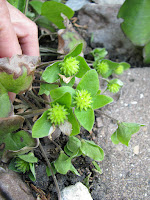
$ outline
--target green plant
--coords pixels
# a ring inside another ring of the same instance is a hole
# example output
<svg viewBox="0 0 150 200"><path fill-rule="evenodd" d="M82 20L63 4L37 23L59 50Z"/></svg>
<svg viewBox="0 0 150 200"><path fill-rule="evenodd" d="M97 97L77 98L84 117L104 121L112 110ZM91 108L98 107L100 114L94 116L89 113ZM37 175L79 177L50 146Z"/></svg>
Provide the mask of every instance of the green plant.
<svg viewBox="0 0 150 200"><path fill-rule="evenodd" d="M50 136L53 132L54 126L59 127L63 133L68 135L69 139L66 145L63 150L61 149L59 157L51 164L55 173L58 172L62 174L66 174L69 170L76 174L79 175L77 171L72 164L72 160L81 155L89 157L95 161L102 161L104 157L104 153L102 149L96 144L94 142L82 139L81 140L76 137L80 132L80 126L83 126L86 130L91 131L95 120L94 111L96 109L98 109L112 102L113 100L112 98L101 93L99 86L99 80L97 72L93 69L89 68L84 58L80 57L79 55L82 50L82 44L78 44L68 55L66 55L62 61L58 61L47 67L44 71L42 75L42 80L47 83L41 83L42 89L42 93L40 89L40 94L50 94L51 100L50 104L51 108L45 111L41 117L37 120L33 126L32 133L32 138L41 138L46 136ZM117 119L116 122L118 124L118 128L112 136L111 139L116 144L120 142L128 146L131 135L138 131L141 125L134 123L117 122ZM112 74L116 69L118 74L122 73L122 70L129 68L129 64L125 63L118 64L108 60L103 60L103 57L106 53L105 49L98 49L93 51L97 53L94 60L98 61L100 59L108 64L109 68ZM116 93L123 85L122 81L118 79L104 79L108 82L107 89L111 92ZM47 85L42 84L48 84L48 82L51 86L58 83L57 87L53 89L50 88L48 93L44 91L48 91ZM69 65L71 65L69 73L65 70L61 70L62 66L68 68L68 58L69 60ZM75 81L75 77L80 78L80 81L76 86ZM67 78L67 84L64 78L62 81L62 76ZM47 174L51 175L49 170L47 167ZM103 55L102 57L101 51Z"/></svg>
<svg viewBox="0 0 150 200"><path fill-rule="evenodd" d="M27 171L29 178L33 181L37 180L36 179L36 177L34 163L37 163L38 161L38 160L31 151L27 154L19 155L13 158L10 163L9 165L9 169L10 169L17 172L22 173L26 173Z"/></svg>
<svg viewBox="0 0 150 200"><path fill-rule="evenodd" d="M52 61L43 72L37 70L38 75L40 75L40 84L39 95L43 95L50 96L50 100L46 101L30 92L33 100L39 101L50 107L37 110L35 108L31 111L19 114L27 118L36 115L42 114L34 124L32 128L30 122L26 119L26 123L32 131L32 138L30 132L22 130L18 130L23 126L24 118L20 116L10 116L13 111L13 107L9 99L8 92L13 92L18 94L27 90L31 85L37 65L42 68L44 65L39 65L38 60L27 56L16 56L8 60L3 60L4 65L0 66L3 70L0 71L0 107L2 112L0 114L0 156L3 162L7 162L12 159L10 163L9 168L19 172L29 172L29 176L31 180L35 181L35 175L34 164L37 160L32 152L35 147L39 146L46 161L48 166L46 170L49 177L52 174L57 188L58 194L60 196L59 188L54 173L66 174L69 170L78 175L80 175L71 162L79 156L87 156L91 158L96 171L102 172L96 162L104 160L104 153L101 147L92 141L86 140L77 138L82 125L89 133L93 127L95 119L95 110L113 102L113 98L103 94L107 90L114 93L118 92L123 85L122 81L117 78L110 80L110 75L114 74L118 75L122 74L124 70L128 69L130 65L124 62L118 63L105 59L107 52L104 48L99 48L95 49L91 52L94 57L93 68L90 68L88 64L84 58L80 56L83 46L82 42L76 46L71 52L64 56L64 60ZM62 13L70 19L73 15L73 11L65 5L53 1L49 1L44 3L37 1L30 1L30 4L35 11L35 17L39 16L40 22L42 25L47 27L49 20L59 28L64 28ZM64 134L68 135L68 141L64 148L60 147L60 154L56 160L50 163L38 139L48 136L49 139L57 126ZM131 136L138 131L142 125L134 123L119 122L115 120L118 127L111 137L112 142L116 144L120 142L128 146ZM99 78L107 82L107 89L102 92L99 84ZM26 102L29 106L30 110L33 105L27 100ZM75 82L77 78L81 81L79 83ZM18 4L13 4L18 8ZM17 73L17 69L22 73ZM23 67L19 64L24 63ZM29 67L32 62L32 68Z"/></svg>

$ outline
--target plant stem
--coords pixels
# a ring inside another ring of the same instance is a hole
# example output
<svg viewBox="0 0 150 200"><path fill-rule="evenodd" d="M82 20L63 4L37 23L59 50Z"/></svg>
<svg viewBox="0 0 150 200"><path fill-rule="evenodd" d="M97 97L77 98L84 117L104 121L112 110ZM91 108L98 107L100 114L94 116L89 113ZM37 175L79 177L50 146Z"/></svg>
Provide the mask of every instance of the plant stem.
<svg viewBox="0 0 150 200"><path fill-rule="evenodd" d="M26 3L24 13L26 16L28 9L29 0L26 0Z"/></svg>
<svg viewBox="0 0 150 200"><path fill-rule="evenodd" d="M61 62L63 60L53 60L55 61L51 61L42 63L36 67L36 69L42 67L44 67L59 61Z"/></svg>
<svg viewBox="0 0 150 200"><path fill-rule="evenodd" d="M48 158L40 142L39 143L39 147L43 155L43 157L44 157L49 168L53 178L56 188L58 196L58 200L61 200L61 195L58 183L55 175L52 168Z"/></svg>
<svg viewBox="0 0 150 200"><path fill-rule="evenodd" d="M43 99L37 96L31 91L30 91L29 95L33 97L32 98L36 99L35 100L40 102L46 104L50 105L50 102L46 101Z"/></svg>
<svg viewBox="0 0 150 200"><path fill-rule="evenodd" d="M98 112L96 113L101 114L113 120L115 122L113 123L118 123L118 120L110 116L103 112L99 110L95 110L95 112Z"/></svg>
<svg viewBox="0 0 150 200"><path fill-rule="evenodd" d="M25 116L23 117L28 118L33 117L33 116L42 114L43 112L47 110L47 108L42 109L34 110L31 111L18 114L18 115Z"/></svg>

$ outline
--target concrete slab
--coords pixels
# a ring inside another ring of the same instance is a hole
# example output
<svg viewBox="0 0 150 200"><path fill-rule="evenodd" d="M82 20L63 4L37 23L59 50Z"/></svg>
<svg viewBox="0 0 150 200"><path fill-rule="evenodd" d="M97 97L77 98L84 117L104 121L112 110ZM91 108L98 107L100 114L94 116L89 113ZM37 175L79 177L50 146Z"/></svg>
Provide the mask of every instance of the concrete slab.
<svg viewBox="0 0 150 200"><path fill-rule="evenodd" d="M112 143L110 138L112 133L116 130L116 125L109 119L104 116L100 116L103 122L103 127L98 128L97 143L105 150L105 157L100 165L103 171L103 174L94 179L93 186L93 190L92 194L94 197L97 193L97 197L93 200L148 200L150 197L150 133L150 68L135 68L127 71L119 78L124 82L124 86L122 90L122 94L119 100L106 107L104 110L105 113L121 121L130 122L134 122L143 124L147 124L138 133L133 135L128 148L121 144L115 145Z"/></svg>

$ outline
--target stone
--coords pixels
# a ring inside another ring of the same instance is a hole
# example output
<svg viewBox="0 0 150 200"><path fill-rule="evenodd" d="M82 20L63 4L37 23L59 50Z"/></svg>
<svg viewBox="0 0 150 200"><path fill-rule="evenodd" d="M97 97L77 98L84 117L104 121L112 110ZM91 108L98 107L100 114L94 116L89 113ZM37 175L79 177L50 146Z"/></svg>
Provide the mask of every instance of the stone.
<svg viewBox="0 0 150 200"><path fill-rule="evenodd" d="M65 188L61 191L61 194L62 200L92 200L92 198L86 186L81 183L82 182L78 182L74 185L72 185Z"/></svg>
<svg viewBox="0 0 150 200"><path fill-rule="evenodd" d="M96 120L97 125L98 129L99 127L103 127L103 123L101 117L97 117Z"/></svg>
<svg viewBox="0 0 150 200"><path fill-rule="evenodd" d="M134 154L137 155L139 154L139 145L137 145L132 149L134 150Z"/></svg>
<svg viewBox="0 0 150 200"><path fill-rule="evenodd" d="M121 4L122 5L123 4L125 0L95 0L95 3L107 5L105 4Z"/></svg>
<svg viewBox="0 0 150 200"><path fill-rule="evenodd" d="M102 47L106 48L106 50L111 51L115 51L116 55L121 54L125 54L131 52L135 49L134 45L126 38L120 26L122 19L118 19L117 16L119 10L121 5L119 4L103 4L87 3L79 12L78 18L79 20L79 24L83 26L87 26L86 32L87 36L83 38L93 38L91 44L93 48L99 47L103 48Z"/></svg>
<svg viewBox="0 0 150 200"><path fill-rule="evenodd" d="M18 174L14 172L9 170L7 171L2 168L0 170L0 200L10 199L17 200L35 200L35 199L32 194L28 186L23 182Z"/></svg>

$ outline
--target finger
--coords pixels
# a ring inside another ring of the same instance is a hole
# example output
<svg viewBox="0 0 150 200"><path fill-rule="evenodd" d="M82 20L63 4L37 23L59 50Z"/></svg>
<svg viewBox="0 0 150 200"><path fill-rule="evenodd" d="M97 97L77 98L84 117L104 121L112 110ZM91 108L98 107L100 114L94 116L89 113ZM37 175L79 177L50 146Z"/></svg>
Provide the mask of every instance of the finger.
<svg viewBox="0 0 150 200"><path fill-rule="evenodd" d="M22 49L23 53L24 54L32 56L39 56L39 50L38 35L38 31L37 27L35 23L29 19L22 13L14 7L8 3L7 4L10 14L11 21L12 23Z"/></svg>
<svg viewBox="0 0 150 200"><path fill-rule="evenodd" d="M0 0L0 57L12 57L14 55L18 54L22 54L22 52L16 35L12 25L11 22L8 8L7 7L6 0Z"/></svg>

